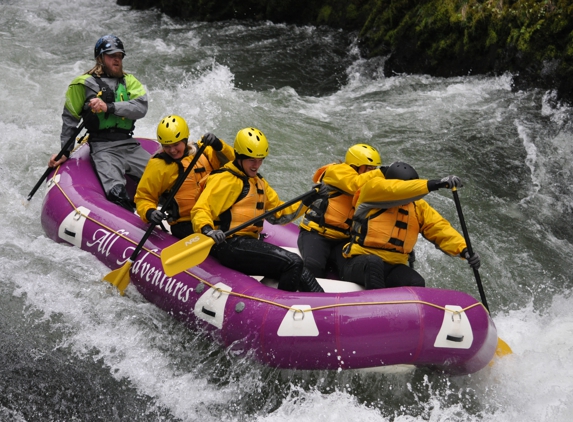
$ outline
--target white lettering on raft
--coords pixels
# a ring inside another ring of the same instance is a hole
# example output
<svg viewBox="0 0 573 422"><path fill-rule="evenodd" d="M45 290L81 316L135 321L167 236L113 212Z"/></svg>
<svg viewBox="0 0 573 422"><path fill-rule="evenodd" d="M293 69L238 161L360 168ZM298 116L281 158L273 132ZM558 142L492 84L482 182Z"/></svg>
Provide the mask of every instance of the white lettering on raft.
<svg viewBox="0 0 573 422"><path fill-rule="evenodd" d="M147 262L144 262L151 252L146 252L141 259L139 259L132 265L131 272L135 275L139 275L141 280L158 287L179 300L183 302L187 302L193 289L182 282L172 277L167 277L162 270L158 269ZM120 236L130 234L125 230L121 229L114 233L104 229L98 229L93 234L92 241L85 244L89 247L97 246L97 252L106 256L110 255L111 249ZM122 256L123 260L117 262L120 266L124 264L131 255L135 247L129 246L123 252Z"/></svg>
<svg viewBox="0 0 573 422"><path fill-rule="evenodd" d="M167 277L162 270L158 269L147 262L143 262L150 256L150 252L146 252L143 256L134 263L132 267L132 273L135 275L139 275L142 281L146 281L152 285L157 286L172 296L183 302L188 302L190 293L193 291L193 288L189 287L182 282L172 277Z"/></svg>
<svg viewBox="0 0 573 422"><path fill-rule="evenodd" d="M126 235L130 233L122 229L118 230L117 234L108 231L103 229L97 229L93 234L92 238L93 242L85 242L88 247L97 246L98 253L103 254L107 257L110 253L112 247L117 240L120 236L118 235Z"/></svg>

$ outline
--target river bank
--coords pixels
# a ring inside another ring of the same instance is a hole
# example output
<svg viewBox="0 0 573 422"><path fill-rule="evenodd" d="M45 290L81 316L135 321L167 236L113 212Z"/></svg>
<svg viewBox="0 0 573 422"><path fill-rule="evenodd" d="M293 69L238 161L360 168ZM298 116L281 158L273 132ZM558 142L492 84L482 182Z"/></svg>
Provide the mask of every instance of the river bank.
<svg viewBox="0 0 573 422"><path fill-rule="evenodd" d="M366 57L385 56L384 72L386 76L401 74L424 74L441 77L450 77L480 74L495 76L508 72L512 74L514 89L534 87L554 91L554 100L573 103L573 6L566 0L466 0L429 0L423 1L401 0L210 0L199 2L168 0L117 0L117 5L127 5L138 10L156 8L171 17L186 20L217 21L233 19L258 21L267 20L276 23L323 25L358 32L362 54Z"/></svg>

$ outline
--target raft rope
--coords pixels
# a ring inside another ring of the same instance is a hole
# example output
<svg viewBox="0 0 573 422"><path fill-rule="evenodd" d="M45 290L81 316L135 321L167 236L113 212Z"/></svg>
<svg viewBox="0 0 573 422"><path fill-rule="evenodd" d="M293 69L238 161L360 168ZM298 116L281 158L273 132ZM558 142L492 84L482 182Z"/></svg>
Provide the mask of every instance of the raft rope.
<svg viewBox="0 0 573 422"><path fill-rule="evenodd" d="M376 301L370 302L362 302L340 303L326 305L305 309L299 309L276 302L244 294L226 290L220 288L192 273L187 270L183 271L215 291L213 293L224 294L258 302L264 303L291 311L295 313L303 313L334 308L354 306L363 306L407 304L417 304L429 306L443 311L452 313L454 315L458 315L477 306L482 306L487 311L487 310L480 301L459 310L448 309L440 305L425 301L419 300ZM76 206L56 180L55 177L59 170L59 165L49 183L55 184L77 214L131 243L137 245L135 241L87 215L83 214ZM160 259L160 255L144 246L144 250Z"/></svg>

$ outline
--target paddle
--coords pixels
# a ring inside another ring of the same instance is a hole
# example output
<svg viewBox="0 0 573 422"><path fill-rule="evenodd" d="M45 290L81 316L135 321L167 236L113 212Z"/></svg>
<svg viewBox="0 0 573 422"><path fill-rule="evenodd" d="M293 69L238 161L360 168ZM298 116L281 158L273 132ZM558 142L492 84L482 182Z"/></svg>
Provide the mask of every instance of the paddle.
<svg viewBox="0 0 573 422"><path fill-rule="evenodd" d="M456 187L452 187L453 196L460 222L467 247L467 251L470 257L474 255L470 240L469 235L465 221ZM474 274L478 288L482 302L488 313L489 309L478 269L474 268L473 269ZM498 337L498 342L496 351L496 355L500 357L513 353L509 345L505 341Z"/></svg>
<svg viewBox="0 0 573 422"><path fill-rule="evenodd" d="M138 254L153 231L156 225L154 223L150 223L149 227L139 243L134 250L130 257L122 267L112 271L102 278L103 280L108 282L117 287L122 296L130 281L129 271ZM193 169L198 160L204 151L207 145L203 143L184 173L177 179L168 197L163 204L162 208L166 209L173 199L187 177Z"/></svg>
<svg viewBox="0 0 573 422"><path fill-rule="evenodd" d="M211 247L215 244L214 240L210 237L200 233L194 233L174 244L162 250L161 257L164 271L167 276L172 276L197 265L203 262L209 254ZM316 188L301 195L242 224L226 232L225 237L229 236L289 206L317 192Z"/></svg>
<svg viewBox="0 0 573 422"><path fill-rule="evenodd" d="M56 155L55 160L56 161L60 160L64 154L74 143L77 137L84 127L84 122L82 122L76 129L73 134L63 147L61 151ZM28 195L27 200L30 201L33 196L38 189L53 169L52 167L48 167L43 174L34 187Z"/></svg>

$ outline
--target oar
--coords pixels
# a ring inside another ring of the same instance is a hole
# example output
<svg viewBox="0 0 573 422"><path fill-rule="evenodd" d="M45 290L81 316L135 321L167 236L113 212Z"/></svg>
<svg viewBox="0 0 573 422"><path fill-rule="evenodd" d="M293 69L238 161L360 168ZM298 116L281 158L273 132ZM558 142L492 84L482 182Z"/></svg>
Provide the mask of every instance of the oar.
<svg viewBox="0 0 573 422"><path fill-rule="evenodd" d="M117 269L112 271L102 278L104 280L116 286L122 296L130 281L129 271L133 263L149 237L155 228L155 223L150 223L149 227L129 258L123 266ZM161 208L166 209L173 199L185 180L192 170L205 149L207 145L203 143L184 173L177 179L168 197L163 204Z"/></svg>
<svg viewBox="0 0 573 422"><path fill-rule="evenodd" d="M77 137L84 127L84 122L82 122L76 129L73 134L63 147L61 151L56 155L55 160L56 161L60 160L64 154L74 143ZM28 195L27 200L30 201L33 196L38 189L53 169L54 168L48 167L43 174L34 187Z"/></svg>
<svg viewBox="0 0 573 422"><path fill-rule="evenodd" d="M460 222L467 247L467 251L470 257L473 256L473 251L470 240L469 235L465 221L456 187L452 187L453 196ZM476 281L482 302L488 313L489 309L478 269L472 267ZM498 342L496 351L496 355L500 357L513 353L509 345L505 341L498 337Z"/></svg>
<svg viewBox="0 0 573 422"><path fill-rule="evenodd" d="M199 233L195 233L162 250L161 254L161 258L164 271L167 276L172 276L192 267L196 266L203 262L209 254L211 248L215 242L211 237ZM315 188L260 215L226 232L225 237L229 236L295 203L313 194L317 191Z"/></svg>

